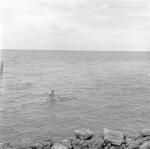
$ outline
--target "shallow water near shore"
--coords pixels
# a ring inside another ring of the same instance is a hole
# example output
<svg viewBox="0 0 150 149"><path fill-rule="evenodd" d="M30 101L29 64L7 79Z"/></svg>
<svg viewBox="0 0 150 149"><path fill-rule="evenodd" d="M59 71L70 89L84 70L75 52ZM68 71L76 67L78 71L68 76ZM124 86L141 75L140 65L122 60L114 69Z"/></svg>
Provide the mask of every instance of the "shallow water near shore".
<svg viewBox="0 0 150 149"><path fill-rule="evenodd" d="M3 80L1 80L1 86L2 96L0 111L1 115L0 138L1 141L14 141L18 140L23 142L27 137L46 136L52 136L61 139L71 136L75 129L84 128L89 128L95 132L99 132L103 130L104 127L117 130L126 131L133 133L143 128L149 128L150 122L150 52L101 52L49 51L14 51L8 50L2 52L4 63L4 71ZM60 97L60 99L54 103L43 102L48 98L48 94L54 88L56 95Z"/></svg>

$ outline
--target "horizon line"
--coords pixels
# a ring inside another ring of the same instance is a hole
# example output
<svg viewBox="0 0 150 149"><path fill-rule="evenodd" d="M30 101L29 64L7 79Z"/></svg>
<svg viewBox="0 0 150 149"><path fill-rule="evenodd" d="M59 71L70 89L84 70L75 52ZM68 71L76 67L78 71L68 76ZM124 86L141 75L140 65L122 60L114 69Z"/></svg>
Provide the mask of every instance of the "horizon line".
<svg viewBox="0 0 150 149"><path fill-rule="evenodd" d="M11 50L14 51L12 50L20 51L18 50L23 51L58 51L59 52L63 51L66 52L64 51L71 52L150 52L150 51L145 50L145 51L140 50L142 51L136 50L74 50L76 49L72 50L67 50L53 49L0 49L0 51L2 51L7 50L7 51Z"/></svg>

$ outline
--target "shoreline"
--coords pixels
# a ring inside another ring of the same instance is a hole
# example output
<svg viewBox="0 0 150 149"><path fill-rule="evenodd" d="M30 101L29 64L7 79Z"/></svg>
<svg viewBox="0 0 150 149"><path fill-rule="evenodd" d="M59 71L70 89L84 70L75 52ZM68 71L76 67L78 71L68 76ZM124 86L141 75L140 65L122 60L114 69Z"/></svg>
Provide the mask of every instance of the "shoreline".
<svg viewBox="0 0 150 149"><path fill-rule="evenodd" d="M89 129L82 128L84 129L76 130L74 132L74 136L73 136L61 141L51 139L53 138L42 139L40 140L36 139L32 141L28 137L26 141L22 142L19 143L21 144L12 144L8 142L2 143L0 143L0 149L150 149L150 129L144 129L140 131L137 135L130 135L129 133L125 132L117 131L104 128L104 132L95 134L94 132Z"/></svg>

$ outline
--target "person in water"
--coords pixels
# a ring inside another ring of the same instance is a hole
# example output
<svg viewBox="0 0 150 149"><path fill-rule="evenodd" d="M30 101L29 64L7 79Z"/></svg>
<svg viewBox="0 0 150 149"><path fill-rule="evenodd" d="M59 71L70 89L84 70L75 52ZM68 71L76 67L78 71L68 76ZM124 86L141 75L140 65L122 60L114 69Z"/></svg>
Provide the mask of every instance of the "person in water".
<svg viewBox="0 0 150 149"><path fill-rule="evenodd" d="M49 94L49 98L52 102L56 100L56 97L54 91L55 90L51 90L51 93Z"/></svg>

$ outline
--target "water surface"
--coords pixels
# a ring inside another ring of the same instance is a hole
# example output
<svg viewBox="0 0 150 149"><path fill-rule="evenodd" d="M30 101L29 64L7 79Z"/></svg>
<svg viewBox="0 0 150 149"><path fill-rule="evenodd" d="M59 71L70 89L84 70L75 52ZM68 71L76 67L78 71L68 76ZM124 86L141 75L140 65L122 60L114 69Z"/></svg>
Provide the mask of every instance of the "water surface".
<svg viewBox="0 0 150 149"><path fill-rule="evenodd" d="M4 141L9 140L24 140L25 137L32 136L51 136L62 139L71 135L75 129L82 128L89 128L96 132L102 131L104 127L124 131L135 132L143 128L149 128L150 124L150 52L104 52L54 51L14 51L8 50L3 52L4 67L4 75L1 84L2 97L0 110L1 114L0 140ZM45 100L52 89L54 89L56 94L63 99L53 104L42 102Z"/></svg>

